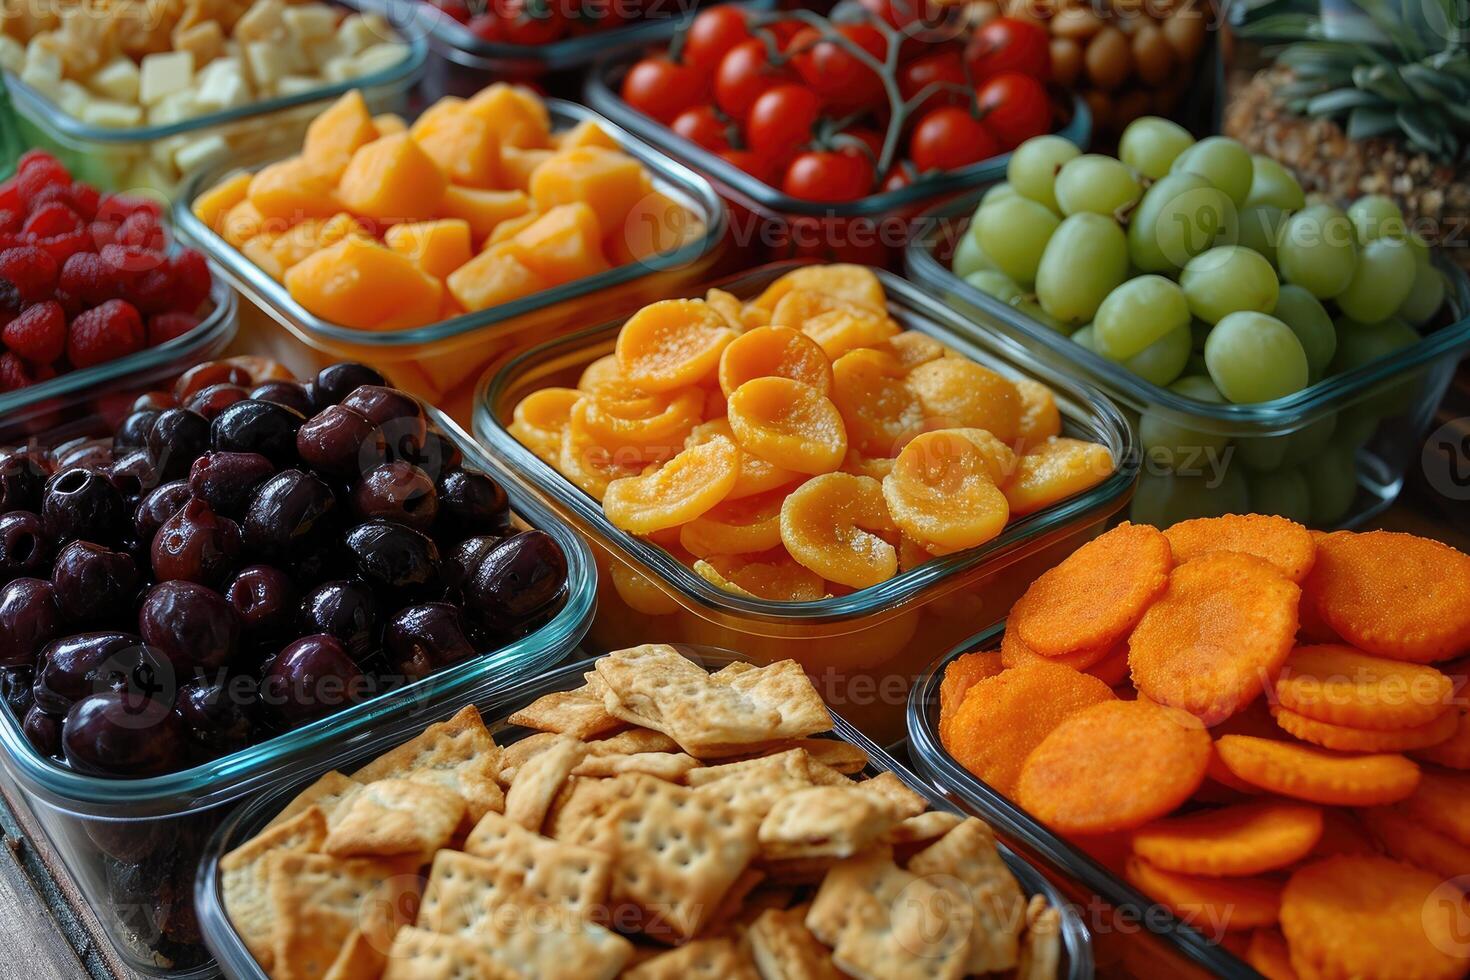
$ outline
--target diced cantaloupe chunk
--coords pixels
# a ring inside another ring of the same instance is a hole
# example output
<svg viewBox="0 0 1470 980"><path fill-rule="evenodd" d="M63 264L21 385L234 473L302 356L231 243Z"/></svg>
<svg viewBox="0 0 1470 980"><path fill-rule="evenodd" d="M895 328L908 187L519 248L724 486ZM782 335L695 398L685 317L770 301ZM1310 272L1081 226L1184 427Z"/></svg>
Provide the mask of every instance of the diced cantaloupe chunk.
<svg viewBox="0 0 1470 980"><path fill-rule="evenodd" d="M706 227L700 219L679 202L657 191L641 198L628 213L622 222L612 228L604 238L604 252L615 266L642 260L653 255L669 253L705 234Z"/></svg>
<svg viewBox="0 0 1470 980"><path fill-rule="evenodd" d="M341 178L337 194L342 204L355 213L389 222L416 221L435 217L448 185L447 177L407 132L376 139L356 151Z"/></svg>
<svg viewBox="0 0 1470 980"><path fill-rule="evenodd" d="M353 155L359 148L378 138L379 134L360 90L352 89L309 123L304 140L302 155L312 168L334 183L341 177Z"/></svg>
<svg viewBox="0 0 1470 980"><path fill-rule="evenodd" d="M292 297L313 314L337 324L366 329L417 326L433 322L439 314L443 286L403 256L371 240L351 236L302 260L286 273L285 282Z"/></svg>
<svg viewBox="0 0 1470 980"><path fill-rule="evenodd" d="M614 150L620 149L619 145L597 121L589 119L581 122L571 129L554 136L552 141L559 150L564 150L584 146L596 146Z"/></svg>
<svg viewBox="0 0 1470 980"><path fill-rule="evenodd" d="M502 144L500 152L500 183L506 188L529 192L534 172L543 164L553 156L554 152L548 149L524 149Z"/></svg>
<svg viewBox="0 0 1470 980"><path fill-rule="evenodd" d="M286 271L275 254L275 247L280 237L267 232L262 232L252 237L239 246L241 253L267 274L277 281L282 280Z"/></svg>
<svg viewBox="0 0 1470 980"><path fill-rule="evenodd" d="M551 283L541 277L511 254L492 250L482 253L454 272L447 279L448 291L466 311L479 311L533 294L549 287Z"/></svg>
<svg viewBox="0 0 1470 980"><path fill-rule="evenodd" d="M279 274L272 273L279 280L288 270L317 251L331 246L349 236L372 239L371 231L355 217L345 212L340 212L330 218L313 218L307 219L274 236L269 249L273 265L281 270Z"/></svg>
<svg viewBox="0 0 1470 980"><path fill-rule="evenodd" d="M481 117L465 110L462 100L446 96L423 113L410 129L411 136L448 177L452 183L477 188L490 188L496 185L499 160L499 143L489 123Z"/></svg>
<svg viewBox="0 0 1470 980"><path fill-rule="evenodd" d="M284 219L293 223L308 217L328 217L343 208L334 191L332 181L321 174L303 157L294 156L270 165L255 174L248 187L248 199L263 216Z"/></svg>
<svg viewBox="0 0 1470 980"><path fill-rule="evenodd" d="M373 117L373 124L379 136L386 136L404 132L408 129L408 124L403 117L393 113L386 113Z"/></svg>
<svg viewBox="0 0 1470 980"><path fill-rule="evenodd" d="M611 229L619 225L637 202L652 191L651 184L641 165L636 159L618 151L595 146L584 146L560 151L536 168L531 178L530 192L538 207L545 211L560 205L581 201L592 207L602 227Z"/></svg>
<svg viewBox="0 0 1470 980"><path fill-rule="evenodd" d="M261 231L267 220L248 198L241 201L229 209L222 218L217 231L227 242L238 248Z"/></svg>
<svg viewBox="0 0 1470 980"><path fill-rule="evenodd" d="M389 227L384 236L384 242L391 249L408 258L427 274L442 279L470 260L472 255L470 229L468 223L460 219L442 219L434 221L400 224Z"/></svg>
<svg viewBox="0 0 1470 980"><path fill-rule="evenodd" d="M544 102L535 92L521 86L500 82L491 85L474 96L465 103L466 108L489 123L501 146L528 149L548 147L550 142L550 117Z"/></svg>
<svg viewBox="0 0 1470 980"><path fill-rule="evenodd" d="M595 213L589 205L578 202L561 205L550 210L506 241L493 246L492 251L503 251L513 255L541 277L554 284L564 283L594 275L609 268L609 264L602 251L600 226Z"/></svg>
<svg viewBox="0 0 1470 980"><path fill-rule="evenodd" d="M195 216L208 227L219 233L224 215L245 199L253 175L244 171L228 178L199 195L194 202L193 209Z"/></svg>
<svg viewBox="0 0 1470 980"><path fill-rule="evenodd" d="M541 211L532 210L518 217L507 219L496 226L483 244L482 249L509 239L541 217Z"/></svg>
<svg viewBox="0 0 1470 980"><path fill-rule="evenodd" d="M468 223L473 240L478 243L483 241L504 221L525 215L532 208L528 195L521 191L476 189L451 185L444 192L439 211L445 217L461 219Z"/></svg>

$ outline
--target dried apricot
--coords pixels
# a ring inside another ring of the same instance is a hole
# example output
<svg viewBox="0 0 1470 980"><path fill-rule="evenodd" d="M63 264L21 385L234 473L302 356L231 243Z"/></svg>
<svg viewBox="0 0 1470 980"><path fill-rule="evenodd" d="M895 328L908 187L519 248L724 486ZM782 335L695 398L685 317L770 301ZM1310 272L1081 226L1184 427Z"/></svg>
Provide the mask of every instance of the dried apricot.
<svg viewBox="0 0 1470 980"><path fill-rule="evenodd" d="M967 427L985 429L1006 443L1014 443L1020 431L1021 398L1014 383L996 372L968 360L946 357L919 365L908 373L905 381L919 397L931 428Z"/></svg>
<svg viewBox="0 0 1470 980"><path fill-rule="evenodd" d="M643 615L654 616L670 615L678 611L680 607L678 603L670 594L641 572L617 560L608 561L609 578L620 599L633 611Z"/></svg>
<svg viewBox="0 0 1470 980"><path fill-rule="evenodd" d="M737 556L711 556L694 563L695 571L713 584L735 594L772 601L809 602L824 598L828 594L821 577L786 557L770 560L750 561Z"/></svg>
<svg viewBox="0 0 1470 980"><path fill-rule="evenodd" d="M1004 528L1010 512L1004 496L991 478L986 459L972 440L953 432L931 432L914 438L903 449L882 485L889 512L900 529L934 552L947 553L978 546L998 536Z"/></svg>
<svg viewBox="0 0 1470 980"><path fill-rule="evenodd" d="M702 300L663 300L646 306L623 323L616 342L617 362L623 376L635 385L648 391L665 391L698 383L715 374L723 349L737 336L720 313Z"/></svg>
<svg viewBox="0 0 1470 980"><path fill-rule="evenodd" d="M1297 714L1332 724L1363 729L1391 730L1426 725L1445 713L1450 706L1454 688L1451 678L1434 668L1370 655L1344 645L1326 644L1293 649L1274 685L1277 703Z"/></svg>
<svg viewBox="0 0 1470 980"><path fill-rule="evenodd" d="M573 408L583 396L582 392L572 389L552 387L533 391L520 400L513 411L512 422L506 427L509 433L544 461L555 465L560 453L562 434L568 425Z"/></svg>
<svg viewBox="0 0 1470 980"><path fill-rule="evenodd" d="M735 500L728 499L680 528L679 537L681 545L692 554L701 557L718 554L742 555L768 551L781 545L780 512L785 493L779 491Z"/></svg>
<svg viewBox="0 0 1470 980"><path fill-rule="evenodd" d="M1107 833L1137 828L1174 810L1193 794L1203 780L1211 754L1210 734L1189 714L1144 700L1126 701L1112 700L1085 708L1061 722L1027 757L1017 780L1015 800L1051 828L1065 834Z"/></svg>
<svg viewBox="0 0 1470 980"><path fill-rule="evenodd" d="M978 681L998 675L1003 669L1000 654L994 651L965 653L951 661L945 668L939 690L941 741L948 742L946 728L970 688Z"/></svg>
<svg viewBox="0 0 1470 980"><path fill-rule="evenodd" d="M1291 964L1288 944L1279 929L1272 927L1260 927L1252 931L1245 955L1246 962L1267 980L1299 980Z"/></svg>
<svg viewBox="0 0 1470 980"><path fill-rule="evenodd" d="M651 459L666 459L678 452L694 427L701 422L704 405L704 394L693 388L657 393L625 393L606 387L580 399L574 410L575 422L594 442L611 450L628 448L638 450Z"/></svg>
<svg viewBox="0 0 1470 980"><path fill-rule="evenodd" d="M934 338L918 330L908 329L895 335L876 348L893 356L906 372L919 365L943 357L946 349L943 344Z"/></svg>
<svg viewBox="0 0 1470 980"><path fill-rule="evenodd" d="M1297 628L1296 612L1301 590L1264 559L1233 552L1212 552L1173 569L1163 594L1146 611L1129 637L1130 669L1135 687L1155 701L1185 710L1213 725L1251 703L1277 673L1291 651Z"/></svg>
<svg viewBox="0 0 1470 980"><path fill-rule="evenodd" d="M974 681L953 715L945 746L962 766L1008 798L1014 795L1016 781L1029 754L1064 720L1087 707L1116 699L1112 691L1098 679L1061 666L1039 662L1008 669L995 676Z"/></svg>
<svg viewBox="0 0 1470 980"><path fill-rule="evenodd" d="M790 324L815 341L832 361L853 350L876 347L900 334L899 326L891 318L859 308L844 305L837 308L830 308ZM798 312L788 312L793 317Z"/></svg>
<svg viewBox="0 0 1470 980"><path fill-rule="evenodd" d="M752 496L792 484L803 478L802 474L780 468L742 449L740 453L739 473L735 485L726 498L732 500ZM718 418L698 425L691 432L685 443L686 448L701 444L719 437L735 440L728 419Z"/></svg>
<svg viewBox="0 0 1470 980"><path fill-rule="evenodd" d="M736 441L742 449L781 468L813 475L832 472L842 463L848 448L846 430L841 414L830 399L810 386L782 377L762 377L746 382L730 396L728 419Z"/></svg>
<svg viewBox="0 0 1470 980"><path fill-rule="evenodd" d="M1061 416L1053 393L1048 386L1029 378L1011 379L1020 398L1021 408L1017 441L1023 452L1028 447L1037 446L1061 434Z"/></svg>
<svg viewBox="0 0 1470 980"><path fill-rule="evenodd" d="M634 388L623 375L616 354L607 354L596 359L587 365L580 374L577 386L578 390L588 393L595 393L607 386L626 391Z"/></svg>
<svg viewBox="0 0 1470 980"><path fill-rule="evenodd" d="M1398 752L1432 747L1446 741L1456 733L1458 720L1454 714L1447 712L1425 724L1413 727L1388 730L1371 730L1333 724L1304 716L1285 708L1277 707L1273 711L1277 724L1286 732L1303 741L1335 750L1353 752Z"/></svg>
<svg viewBox="0 0 1470 980"><path fill-rule="evenodd" d="M1291 952L1292 962L1300 974L1330 980L1345 980L1350 977L1374 980L1409 977L1433 980L1463 976L1468 965L1461 927L1466 911L1463 897L1446 895L1438 875L1382 857L1366 856L1334 856L1299 868L1287 882L1281 896L1280 923Z"/></svg>
<svg viewBox="0 0 1470 980"><path fill-rule="evenodd" d="M1448 879L1458 878L1470 873L1470 847L1445 835L1422 826L1403 810L1403 803L1395 806L1364 808L1362 818L1368 829L1390 855Z"/></svg>
<svg viewBox="0 0 1470 980"><path fill-rule="evenodd" d="M1000 654L1005 667L1016 667L1032 661L1041 661L1065 666L1078 671L1086 671L1120 651L1126 660L1126 647L1104 647L1076 652L1054 657L1044 657L1025 644L1015 630L1007 630L1002 639Z"/></svg>
<svg viewBox="0 0 1470 980"><path fill-rule="evenodd" d="M880 481L892 470L894 460L890 458L868 457L850 447L847 455L839 471L854 475L871 477Z"/></svg>
<svg viewBox="0 0 1470 980"><path fill-rule="evenodd" d="M844 418L850 444L869 456L890 457L896 454L906 440L922 430L924 419L923 407L916 395L903 383L903 367L889 355L873 349L861 348L842 355L832 366L832 398Z"/></svg>
<svg viewBox="0 0 1470 980"><path fill-rule="evenodd" d="M1013 606L1008 619L1008 629L1017 632L1026 645L1046 657L1108 648L1123 639L1167 585L1173 559L1163 535L1151 526L1124 523L1081 546L1063 561L1040 575Z"/></svg>
<svg viewBox="0 0 1470 980"><path fill-rule="evenodd" d="M1284 867L1310 854L1323 833L1322 810L1315 806L1283 802L1253 802L1159 820L1134 832L1133 851L1155 867L1169 871L1209 876L1248 876Z"/></svg>
<svg viewBox="0 0 1470 980"><path fill-rule="evenodd" d="M1346 755L1311 746L1243 735L1225 735L1216 740L1215 747L1221 761L1233 775L1247 783L1280 795L1322 804L1350 806L1372 806L1397 802L1414 792L1420 778L1420 771L1414 763L1399 754Z"/></svg>
<svg viewBox="0 0 1470 980"><path fill-rule="evenodd" d="M569 424L562 432L556 467L571 482L597 500L601 501L611 480L639 475L644 468L645 462L640 452L625 450L611 451L597 444L574 424Z"/></svg>
<svg viewBox="0 0 1470 980"><path fill-rule="evenodd" d="M1470 647L1470 557L1437 541L1397 532L1374 531L1363 533L1338 532L1318 539L1317 563L1303 585L1305 599L1342 639L1368 653L1420 663L1451 658Z"/></svg>
<svg viewBox="0 0 1470 980"><path fill-rule="evenodd" d="M1311 534L1306 528L1283 517L1249 514L1187 520L1175 524L1164 531L1179 564L1208 553L1230 551L1255 555L1274 564L1293 582L1301 583L1310 571L1315 560L1316 546Z"/></svg>
<svg viewBox="0 0 1470 980"><path fill-rule="evenodd" d="M790 555L800 564L828 580L860 590L893 577L897 570L897 550L879 534L895 530L886 507L881 486L875 479L830 472L807 481L786 497L781 509L780 521L781 539Z"/></svg>
<svg viewBox="0 0 1470 980"><path fill-rule="evenodd" d="M1158 868L1134 855L1126 863L1125 876L1132 885L1167 908L1183 921L1213 937L1219 937L1221 932L1254 929L1276 925L1281 909L1281 884L1262 878L1214 878L1176 873Z"/></svg>
<svg viewBox="0 0 1470 980"><path fill-rule="evenodd" d="M725 499L738 474L739 452L732 441L717 439L685 450L649 474L612 480L603 495L603 511L614 526L638 535L679 526L700 516Z"/></svg>
<svg viewBox="0 0 1470 980"><path fill-rule="evenodd" d="M716 288L710 288L706 293L705 302L720 313L730 327L738 331L746 329L743 305L738 297L724 290Z"/></svg>
<svg viewBox="0 0 1470 980"><path fill-rule="evenodd" d="M963 436L977 447L985 461L987 470L994 484L1003 488L1015 476L1018 458L1011 448L987 430L970 428L955 428L935 431L959 434Z"/></svg>
<svg viewBox="0 0 1470 980"><path fill-rule="evenodd" d="M886 307L886 296L880 281L871 269L860 265L836 263L825 265L814 265L796 269L780 277L763 291L751 305L770 310L788 293L797 289L811 290L882 312Z"/></svg>
<svg viewBox="0 0 1470 980"><path fill-rule="evenodd" d="M825 353L811 338L789 327L767 326L753 329L737 337L724 350L719 361L718 378L721 389L727 397L747 381L764 376L783 377L806 384L825 394L831 392L833 376L832 366Z"/></svg>
<svg viewBox="0 0 1470 980"><path fill-rule="evenodd" d="M1111 476L1116 467L1111 453L1104 445L1058 436L1030 448L1017 459L1014 478L1003 487L1013 514L1020 516L1035 512L1099 484Z"/></svg>

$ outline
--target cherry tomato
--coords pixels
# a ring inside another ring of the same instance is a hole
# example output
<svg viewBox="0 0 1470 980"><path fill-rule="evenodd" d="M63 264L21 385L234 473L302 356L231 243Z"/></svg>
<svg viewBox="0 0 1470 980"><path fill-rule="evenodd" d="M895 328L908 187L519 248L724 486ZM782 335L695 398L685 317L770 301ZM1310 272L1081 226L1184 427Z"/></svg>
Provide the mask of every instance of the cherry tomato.
<svg viewBox="0 0 1470 980"><path fill-rule="evenodd" d="M912 185L918 176L915 168L911 161L900 161L892 166L882 182L881 191L888 192L898 190Z"/></svg>
<svg viewBox="0 0 1470 980"><path fill-rule="evenodd" d="M999 140L1003 149L1008 150L1031 138L1051 131L1052 107L1043 84L1032 77L1015 72L1006 72L987 81L978 89L976 101L986 126Z"/></svg>
<svg viewBox="0 0 1470 980"><path fill-rule="evenodd" d="M811 139L813 126L821 116L821 100L808 87L792 84L781 84L767 90L753 104L745 120L746 141L754 152L776 156L785 156Z"/></svg>
<svg viewBox="0 0 1470 980"><path fill-rule="evenodd" d="M1045 28L1029 21L1010 17L1001 17L987 23L974 33L967 47L965 57L975 84L980 84L1003 73L1016 71L1042 81L1049 80L1051 71L1050 39Z"/></svg>
<svg viewBox="0 0 1470 980"><path fill-rule="evenodd" d="M806 27L805 23L794 20L782 20L763 25L762 29L770 34L776 43L777 49L784 52L790 48L792 42Z"/></svg>
<svg viewBox="0 0 1470 980"><path fill-rule="evenodd" d="M464 0L436 0L432 5L461 24L467 24L472 16L468 3Z"/></svg>
<svg viewBox="0 0 1470 980"><path fill-rule="evenodd" d="M787 79L786 71L769 65L765 43L759 38L751 38L737 44L722 59L714 77L715 104L728 116L734 119L743 120L756 100L764 92Z"/></svg>
<svg viewBox="0 0 1470 980"><path fill-rule="evenodd" d="M726 53L738 44L751 36L745 14L736 7L721 5L702 11L692 21L685 36L682 57L683 62L708 77L712 77Z"/></svg>
<svg viewBox="0 0 1470 980"><path fill-rule="evenodd" d="M969 83L966 77L964 63L959 53L951 48L927 54L901 67L898 76L898 84L902 98L907 102L931 85L956 86L958 90L946 89L936 89L918 106L930 108L941 105L964 105L968 100Z"/></svg>
<svg viewBox="0 0 1470 980"><path fill-rule="evenodd" d="M948 106L932 110L923 116L909 138L909 157L919 172L954 170L983 160L1000 153L1000 146L985 125L965 108Z"/></svg>
<svg viewBox="0 0 1470 980"><path fill-rule="evenodd" d="M719 153L719 156L739 169L764 183L770 184L774 183L774 175L770 159L747 150L729 149Z"/></svg>
<svg viewBox="0 0 1470 980"><path fill-rule="evenodd" d="M948 12L947 6L926 0L859 0L860 5L871 14L891 27L912 37L918 37L928 27L941 25Z"/></svg>
<svg viewBox="0 0 1470 980"><path fill-rule="evenodd" d="M531 46L548 44L561 38L568 29L567 19L563 16L554 0L494 0L489 9L500 19L499 39L511 44Z"/></svg>
<svg viewBox="0 0 1470 980"><path fill-rule="evenodd" d="M884 143L884 134L872 128L861 126L850 126L841 131L842 136L856 138L866 147L871 160L875 162L881 157Z"/></svg>
<svg viewBox="0 0 1470 980"><path fill-rule="evenodd" d="M792 40L793 62L802 79L830 106L840 111L859 109L873 105L883 99L884 89L880 75L842 46L830 40L824 40L822 32L816 28L806 28ZM870 24L844 24L835 28L839 33L881 63L885 58L887 42L883 34Z"/></svg>
<svg viewBox="0 0 1470 980"><path fill-rule="evenodd" d="M673 120L671 127L675 132L699 146L714 152L720 152L731 148L730 135L730 123L723 119L711 105L701 105L684 110Z"/></svg>
<svg viewBox="0 0 1470 980"><path fill-rule="evenodd" d="M621 91L622 99L633 108L667 125L681 112L702 102L707 94L707 85L702 76L688 66L677 63L662 55L647 57L636 63L624 78Z"/></svg>
<svg viewBox="0 0 1470 980"><path fill-rule="evenodd" d="M499 42L503 40L501 28L501 20L496 14L487 12L472 16L466 24L467 29L478 38L487 42Z"/></svg>
<svg viewBox="0 0 1470 980"><path fill-rule="evenodd" d="M851 150L815 150L799 153L787 167L782 184L785 193L806 200L828 203L839 203L857 200L871 193L875 178L874 167L865 153Z"/></svg>

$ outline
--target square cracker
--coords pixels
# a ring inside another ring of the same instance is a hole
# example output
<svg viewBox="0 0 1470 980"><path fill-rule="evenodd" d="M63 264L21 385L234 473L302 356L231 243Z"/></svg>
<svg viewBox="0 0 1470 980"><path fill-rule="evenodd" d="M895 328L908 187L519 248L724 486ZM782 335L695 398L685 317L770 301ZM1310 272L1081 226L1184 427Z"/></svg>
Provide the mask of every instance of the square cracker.
<svg viewBox="0 0 1470 980"><path fill-rule="evenodd" d="M760 825L758 837L762 858L778 860L809 858L845 859L863 850L898 821L893 808L883 797L854 788L820 786L799 790L777 800Z"/></svg>
<svg viewBox="0 0 1470 980"><path fill-rule="evenodd" d="M386 779L368 784L355 794L337 825L330 831L321 849L336 857L389 856L416 856L421 863L427 863L436 851L448 843L465 815L465 803L457 794L434 785L399 779Z"/></svg>
<svg viewBox="0 0 1470 980"><path fill-rule="evenodd" d="M678 744L664 733L645 728L632 728L606 737L587 742L589 754L593 755L618 754L634 754L652 752L678 752Z"/></svg>
<svg viewBox="0 0 1470 980"><path fill-rule="evenodd" d="M1061 949L1061 918L1058 910L1048 905L1043 895L1034 895L1030 900L1027 910L1027 928L1022 940L1016 971L1016 980L1054 980L1060 971Z"/></svg>
<svg viewBox="0 0 1470 980"><path fill-rule="evenodd" d="M439 934L413 927L405 927L399 931L388 953L387 965L380 980L517 980L517 974L500 966L478 943L462 937Z"/></svg>
<svg viewBox="0 0 1470 980"><path fill-rule="evenodd" d="M883 901L873 894L860 892L851 895L852 910L833 951L833 962L841 971L861 980L958 980L965 976L973 914L969 907L941 888L917 877L906 886L899 901Z"/></svg>
<svg viewBox="0 0 1470 980"><path fill-rule="evenodd" d="M491 813L482 818L464 844L463 852L491 861L521 877L524 889L551 904L589 919L606 906L611 887L613 857L590 848L552 840L529 831L501 815Z"/></svg>
<svg viewBox="0 0 1470 980"><path fill-rule="evenodd" d="M623 974L624 980L760 980L748 951L739 941L730 937L694 941L674 950L653 956Z"/></svg>
<svg viewBox="0 0 1470 980"><path fill-rule="evenodd" d="M908 870L915 875L931 876L973 909L974 932L970 940L969 972L986 972L1006 970L1015 966L1019 952L1019 935L1025 924L1026 900L1014 876L999 854L991 828L978 818L969 818L909 859Z"/></svg>
<svg viewBox="0 0 1470 980"><path fill-rule="evenodd" d="M521 767L526 763L563 737L556 733L546 732L537 732L507 745L501 751L498 766L497 780L501 786L508 787Z"/></svg>
<svg viewBox="0 0 1470 980"><path fill-rule="evenodd" d="M814 737L779 741L772 744L755 754L754 758L769 756L797 749L805 749L810 759L850 776L861 771L869 764L868 755L862 748L837 738L821 738Z"/></svg>
<svg viewBox="0 0 1470 980"><path fill-rule="evenodd" d="M329 827L334 825L342 812L342 805L364 784L335 770L327 773L303 791L264 828L262 832L267 831L294 818L311 806L316 806L325 816Z"/></svg>
<svg viewBox="0 0 1470 980"><path fill-rule="evenodd" d="M360 782L399 779L439 786L457 794L465 801L468 819L472 823L488 812L501 810L504 804L503 795L496 780L500 765L500 751L474 706L467 706L447 721L429 726L418 736L363 767L353 777Z"/></svg>
<svg viewBox="0 0 1470 980"><path fill-rule="evenodd" d="M891 805L899 819L906 819L923 813L929 809L929 803L925 798L910 788L892 771L886 771L874 777L854 784L862 791L874 793Z"/></svg>
<svg viewBox="0 0 1470 980"><path fill-rule="evenodd" d="M927 843L942 837L963 822L963 818L949 811L931 810L902 820L887 831L879 838L882 842L900 845L907 844Z"/></svg>
<svg viewBox="0 0 1470 980"><path fill-rule="evenodd" d="M916 876L894 864L891 852L880 845L863 853L838 863L825 875L807 913L805 925L825 946L835 946L853 911L852 899L856 893L869 893L883 903L895 902Z"/></svg>
<svg viewBox="0 0 1470 980"><path fill-rule="evenodd" d="M699 761L682 752L642 752L626 754L589 754L573 771L573 775L605 778L628 773L641 773L672 782L677 782L684 778L689 771L702 765Z"/></svg>
<svg viewBox="0 0 1470 980"><path fill-rule="evenodd" d="M777 755L691 770L685 779L703 797L722 800L727 806L762 820L780 800L791 794L812 786L807 754L801 749L793 749Z"/></svg>
<svg viewBox="0 0 1470 980"><path fill-rule="evenodd" d="M744 671L728 679L729 686L747 696L754 704L775 710L780 716L780 724L773 738L787 739L800 738L832 730L833 724L831 716L815 687L797 661L788 659L752 670Z"/></svg>
<svg viewBox="0 0 1470 980"><path fill-rule="evenodd" d="M831 952L816 939L805 926L804 920L808 907L803 905L790 909L767 909L751 924L747 935L753 958L762 977L783 980L840 980L841 974L832 963Z"/></svg>
<svg viewBox="0 0 1470 980"><path fill-rule="evenodd" d="M573 777L565 784L543 828L550 838L576 843L586 843L594 832L594 823L618 803L635 795L644 776L637 774L624 774L610 779Z"/></svg>
<svg viewBox="0 0 1470 980"><path fill-rule="evenodd" d="M532 757L519 768L506 793L505 817L531 831L539 832L554 799L573 771L587 755L584 743L558 734L545 750Z"/></svg>
<svg viewBox="0 0 1470 980"><path fill-rule="evenodd" d="M573 691L559 691L544 696L509 717L508 723L541 731L567 735L579 739L585 739L621 728L626 723L606 711L602 690L594 697L589 686Z"/></svg>
<svg viewBox="0 0 1470 980"><path fill-rule="evenodd" d="M304 811L289 820L271 827L222 858L219 865L220 887L226 912L250 953L268 973L274 965L273 937L275 921L270 900L268 870L265 859L275 853L318 853L327 834L327 823L321 809L309 805Z"/></svg>

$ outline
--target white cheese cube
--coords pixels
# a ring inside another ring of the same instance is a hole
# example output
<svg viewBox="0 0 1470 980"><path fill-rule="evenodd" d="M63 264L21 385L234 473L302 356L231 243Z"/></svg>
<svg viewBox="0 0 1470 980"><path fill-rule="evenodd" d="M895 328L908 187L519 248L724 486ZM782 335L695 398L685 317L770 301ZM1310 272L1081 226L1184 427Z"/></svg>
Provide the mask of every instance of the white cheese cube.
<svg viewBox="0 0 1470 980"><path fill-rule="evenodd" d="M285 5L279 0L257 0L236 22L232 36L243 43L254 41L263 41L285 36L288 32L284 21Z"/></svg>
<svg viewBox="0 0 1470 980"><path fill-rule="evenodd" d="M330 37L335 33L337 26L337 16L329 6L319 3L308 3L288 7L282 16L285 25L291 35L301 41Z"/></svg>
<svg viewBox="0 0 1470 980"><path fill-rule="evenodd" d="M140 73L139 100L143 105L152 106L168 95L188 89L193 81L194 75L193 54L187 51L148 54L142 59Z"/></svg>
<svg viewBox="0 0 1470 980"><path fill-rule="evenodd" d="M26 58L26 48L21 42L6 34L0 34L0 69L18 74L22 71Z"/></svg>
<svg viewBox="0 0 1470 980"><path fill-rule="evenodd" d="M405 45L394 42L376 44L358 54L355 60L355 75L359 77L373 74L388 69L401 63L407 55L408 49Z"/></svg>
<svg viewBox="0 0 1470 980"><path fill-rule="evenodd" d="M224 158L230 151L230 147L224 136L217 132L209 135L189 141L175 152L173 160L174 164L181 173L186 174Z"/></svg>
<svg viewBox="0 0 1470 980"><path fill-rule="evenodd" d="M170 125L200 115L200 110L195 101L194 93L191 89L171 94L147 109L148 122L154 126Z"/></svg>
<svg viewBox="0 0 1470 980"><path fill-rule="evenodd" d="M140 86L140 73L138 67L131 58L119 57L98 69L88 81L93 90L116 101L134 103L138 101Z"/></svg>
<svg viewBox="0 0 1470 980"><path fill-rule="evenodd" d="M150 159L144 158L129 169L122 185L128 187L133 193L153 189L166 196L170 195L179 176L172 166L162 167Z"/></svg>
<svg viewBox="0 0 1470 980"><path fill-rule="evenodd" d="M195 102L204 113L213 112L240 106L252 101L253 95L239 60L231 58L221 58L213 62L200 74L195 94Z"/></svg>
<svg viewBox="0 0 1470 980"><path fill-rule="evenodd" d="M105 99L92 98L88 100L81 113L82 120L88 124L106 128L132 128L142 124L144 117L143 108L135 104L123 103Z"/></svg>
<svg viewBox="0 0 1470 980"><path fill-rule="evenodd" d="M357 76L357 70L353 56L339 56L328 60L321 68L321 74L326 81L332 83L345 82Z"/></svg>
<svg viewBox="0 0 1470 980"><path fill-rule="evenodd" d="M276 87L277 94L282 97L287 97L310 92L322 87L323 83L321 79L312 76L296 75L286 75L279 80Z"/></svg>
<svg viewBox="0 0 1470 980"><path fill-rule="evenodd" d="M360 14L352 14L345 18L336 33L337 51L340 56L355 55L379 43L392 39L391 32L383 33L385 26Z"/></svg>
<svg viewBox="0 0 1470 980"><path fill-rule="evenodd" d="M180 135L151 141L148 145L149 154L155 163L163 168L171 170L174 166L173 159L175 152L190 141L191 137Z"/></svg>
<svg viewBox="0 0 1470 980"><path fill-rule="evenodd" d="M263 94L274 90L280 78L289 73L290 67L284 46L273 42L250 42L245 47L245 62L257 90Z"/></svg>
<svg viewBox="0 0 1470 980"><path fill-rule="evenodd" d="M58 52L48 45L36 38L27 46L20 76L21 81L51 98L56 98L59 93L59 86L63 72L63 64Z"/></svg>
<svg viewBox="0 0 1470 980"><path fill-rule="evenodd" d="M64 79L58 85L55 101L57 105L65 114L79 118L87 104L94 98L85 87L69 79Z"/></svg>
<svg viewBox="0 0 1470 980"><path fill-rule="evenodd" d="M313 38L302 42L302 50L307 64L298 73L304 74L314 72L320 72L328 62L339 56L339 50L335 34L322 38Z"/></svg>

